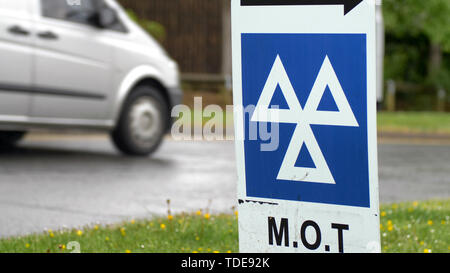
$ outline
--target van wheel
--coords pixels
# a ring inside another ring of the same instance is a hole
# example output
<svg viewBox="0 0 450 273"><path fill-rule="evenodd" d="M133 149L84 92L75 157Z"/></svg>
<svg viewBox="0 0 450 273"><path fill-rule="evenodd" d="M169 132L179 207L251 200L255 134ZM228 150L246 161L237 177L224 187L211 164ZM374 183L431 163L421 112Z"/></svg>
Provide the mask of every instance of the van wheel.
<svg viewBox="0 0 450 273"><path fill-rule="evenodd" d="M168 107L167 103L156 88L151 86L138 86L132 92L125 102L117 125L115 129L111 134L112 141L119 150L124 154L136 156L145 156L151 154L157 150L161 143L168 125Z"/></svg>
<svg viewBox="0 0 450 273"><path fill-rule="evenodd" d="M15 146L26 134L26 132L22 131L0 131L0 148L11 148Z"/></svg>

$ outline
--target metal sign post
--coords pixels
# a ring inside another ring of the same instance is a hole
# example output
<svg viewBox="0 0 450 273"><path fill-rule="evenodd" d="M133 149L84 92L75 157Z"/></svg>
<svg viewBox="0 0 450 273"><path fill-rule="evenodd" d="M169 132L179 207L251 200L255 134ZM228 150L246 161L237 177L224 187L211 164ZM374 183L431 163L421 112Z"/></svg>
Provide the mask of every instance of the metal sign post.
<svg viewBox="0 0 450 273"><path fill-rule="evenodd" d="M235 111L235 130L238 180L240 251L247 252L380 252L376 114L376 33L375 0L232 0L233 86Z"/></svg>

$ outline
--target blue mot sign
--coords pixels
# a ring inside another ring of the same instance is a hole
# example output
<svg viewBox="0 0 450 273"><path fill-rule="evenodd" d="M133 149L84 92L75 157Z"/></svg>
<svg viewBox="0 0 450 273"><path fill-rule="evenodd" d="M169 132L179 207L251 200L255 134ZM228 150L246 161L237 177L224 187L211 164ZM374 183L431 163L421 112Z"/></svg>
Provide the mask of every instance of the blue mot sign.
<svg viewBox="0 0 450 273"><path fill-rule="evenodd" d="M261 151L261 144L266 142L260 138L252 140L247 136L244 141L246 186L247 196L297 201L366 207L370 206L368 161L367 112L367 76L366 34L255 34L243 33L241 37L242 47L242 95L244 108L255 105L255 111L246 117L244 124L247 135L255 122L278 123L279 136L278 147L272 151Z"/></svg>
<svg viewBox="0 0 450 273"><path fill-rule="evenodd" d="M236 147L239 180L238 190L241 251L300 252L358 252L379 251L378 187L376 137L376 90L375 1L368 0L360 1L239 1L232 1L233 47L233 87L235 107Z"/></svg>

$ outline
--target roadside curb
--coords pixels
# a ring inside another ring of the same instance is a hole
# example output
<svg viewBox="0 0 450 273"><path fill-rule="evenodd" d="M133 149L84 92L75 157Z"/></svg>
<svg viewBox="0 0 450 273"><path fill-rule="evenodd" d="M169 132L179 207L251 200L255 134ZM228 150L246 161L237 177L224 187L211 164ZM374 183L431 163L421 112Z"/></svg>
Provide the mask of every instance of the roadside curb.
<svg viewBox="0 0 450 273"><path fill-rule="evenodd" d="M430 133L424 133L402 132L382 131L378 131L378 138L379 142L384 143L394 142L397 143L406 143L439 144L450 144L450 134Z"/></svg>
<svg viewBox="0 0 450 273"><path fill-rule="evenodd" d="M426 144L430 143L441 144L450 144L450 134L417 133L411 133L387 131L378 131L378 138L379 142L384 143L394 142L397 143L422 143ZM98 133L64 132L36 132L29 134L26 138L27 140L36 141L54 141L63 140L67 141L74 140L84 140L88 139L93 140L108 140L108 135L104 133ZM167 135L165 139L172 140L172 136ZM234 137L231 139L227 139L230 141L234 139Z"/></svg>

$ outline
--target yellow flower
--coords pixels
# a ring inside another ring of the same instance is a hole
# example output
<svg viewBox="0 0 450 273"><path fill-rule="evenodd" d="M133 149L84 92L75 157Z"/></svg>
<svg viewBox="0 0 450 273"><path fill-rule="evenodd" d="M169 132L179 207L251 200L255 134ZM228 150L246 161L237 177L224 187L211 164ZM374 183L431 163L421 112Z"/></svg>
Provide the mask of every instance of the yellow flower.
<svg viewBox="0 0 450 273"><path fill-rule="evenodd" d="M200 239L197 235L195 238L196 241L199 241Z"/></svg>
<svg viewBox="0 0 450 273"><path fill-rule="evenodd" d="M210 218L210 214L206 213L204 216L205 219L209 219Z"/></svg>
<svg viewBox="0 0 450 273"><path fill-rule="evenodd" d="M447 221L443 220L441 222L442 225L445 225L447 223L445 222Z"/></svg>
<svg viewBox="0 0 450 273"><path fill-rule="evenodd" d="M52 239L54 237L54 233L52 232L50 232L49 235Z"/></svg>
<svg viewBox="0 0 450 273"><path fill-rule="evenodd" d="M105 241L109 241L110 239L107 235L105 238Z"/></svg>
<svg viewBox="0 0 450 273"><path fill-rule="evenodd" d="M96 224L94 227L94 230L98 230L99 228L98 224L97 226Z"/></svg>
<svg viewBox="0 0 450 273"><path fill-rule="evenodd" d="M424 241L420 241L419 245L420 243L420 245L424 245Z"/></svg>
<svg viewBox="0 0 450 273"><path fill-rule="evenodd" d="M417 207L419 204L419 202L417 201L415 201L412 203L414 207Z"/></svg>
<svg viewBox="0 0 450 273"><path fill-rule="evenodd" d="M202 215L202 214L201 210L197 210L199 211L196 211L196 215L198 216Z"/></svg>
<svg viewBox="0 0 450 273"><path fill-rule="evenodd" d="M29 245L31 244L27 243L25 245L26 248L29 248L31 246Z"/></svg>
<svg viewBox="0 0 450 273"><path fill-rule="evenodd" d="M238 216L238 212L237 209L234 213L237 218Z"/></svg>
<svg viewBox="0 0 450 273"><path fill-rule="evenodd" d="M78 230L77 233L78 236L82 236L83 233L82 230Z"/></svg>
<svg viewBox="0 0 450 273"><path fill-rule="evenodd" d="M192 253L197 253L199 252L194 250Z"/></svg>
<svg viewBox="0 0 450 273"><path fill-rule="evenodd" d="M231 250L229 250L225 253L232 253Z"/></svg>
<svg viewBox="0 0 450 273"><path fill-rule="evenodd" d="M388 231L392 231L393 230L393 226L391 225L388 226Z"/></svg>
<svg viewBox="0 0 450 273"><path fill-rule="evenodd" d="M212 252L214 253L220 253L220 252L216 250L214 251Z"/></svg>
<svg viewBox="0 0 450 273"><path fill-rule="evenodd" d="M131 250L127 250L129 249L125 250L125 253L129 253L127 254L131 253Z"/></svg>
<svg viewBox="0 0 450 273"><path fill-rule="evenodd" d="M160 227L162 230L166 229L166 225L164 224L160 224Z"/></svg>
<svg viewBox="0 0 450 273"><path fill-rule="evenodd" d="M131 224L135 224L135 220L133 218L130 222Z"/></svg>
<svg viewBox="0 0 450 273"><path fill-rule="evenodd" d="M167 215L168 220L173 220L173 216L169 214L168 217Z"/></svg>
<svg viewBox="0 0 450 273"><path fill-rule="evenodd" d="M381 214L382 217L386 216L386 212L384 211L382 211Z"/></svg>
<svg viewBox="0 0 450 273"><path fill-rule="evenodd" d="M126 236L126 229L123 227L121 227L120 230L120 232L122 236Z"/></svg>
<svg viewBox="0 0 450 273"><path fill-rule="evenodd" d="M390 220L388 220L387 223L388 226L392 226L393 222Z"/></svg>
<svg viewBox="0 0 450 273"><path fill-rule="evenodd" d="M430 249L424 249L424 253L432 253L432 250Z"/></svg>
<svg viewBox="0 0 450 273"><path fill-rule="evenodd" d="M383 230L383 226L384 225L380 224L380 230Z"/></svg>
<svg viewBox="0 0 450 273"><path fill-rule="evenodd" d="M203 248L199 247L201 248L198 248L198 251L203 251Z"/></svg>
<svg viewBox="0 0 450 273"><path fill-rule="evenodd" d="M431 226L432 224L433 226L433 221L432 220L428 220L427 223L427 224Z"/></svg>

